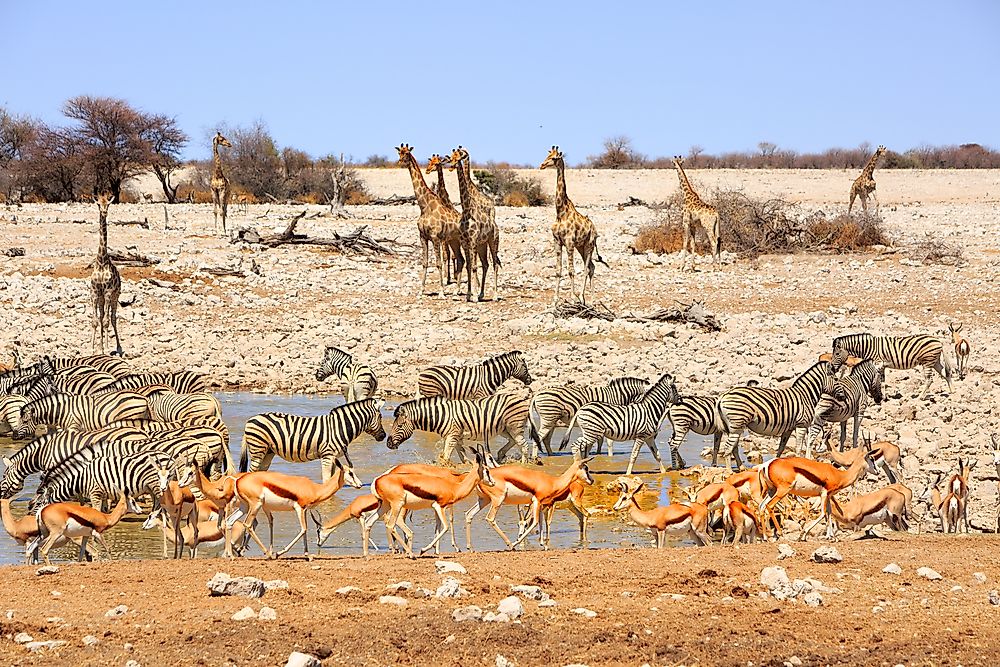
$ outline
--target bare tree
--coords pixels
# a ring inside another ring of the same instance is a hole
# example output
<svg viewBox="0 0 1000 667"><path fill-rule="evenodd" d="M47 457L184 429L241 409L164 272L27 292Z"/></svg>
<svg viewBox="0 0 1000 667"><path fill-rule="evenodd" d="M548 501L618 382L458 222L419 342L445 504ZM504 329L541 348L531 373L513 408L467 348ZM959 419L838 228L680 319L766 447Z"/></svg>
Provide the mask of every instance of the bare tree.
<svg viewBox="0 0 1000 667"><path fill-rule="evenodd" d="M624 135L620 135L603 140L604 151L600 155L588 157L588 161L591 167L595 168L612 169L637 168L643 166L646 160L643 155L634 150L630 138Z"/></svg>
<svg viewBox="0 0 1000 667"><path fill-rule="evenodd" d="M172 204L176 202L177 191L179 186L171 183L172 174L180 165L180 153L188 141L188 137L177 125L176 119L165 115L155 115L149 117L144 139L149 142L152 170L160 182L167 201Z"/></svg>
<svg viewBox="0 0 1000 667"><path fill-rule="evenodd" d="M27 118L11 116L5 108L0 108L0 190L3 194L5 199L12 199L17 183L16 169L24 156L26 148L34 139L37 133L38 124Z"/></svg>
<svg viewBox="0 0 1000 667"><path fill-rule="evenodd" d="M44 201L75 201L84 190L82 183L86 181L90 167L86 148L72 131L62 128L51 128L38 123L33 130L32 139L25 145L16 170L17 185L23 195L35 197Z"/></svg>

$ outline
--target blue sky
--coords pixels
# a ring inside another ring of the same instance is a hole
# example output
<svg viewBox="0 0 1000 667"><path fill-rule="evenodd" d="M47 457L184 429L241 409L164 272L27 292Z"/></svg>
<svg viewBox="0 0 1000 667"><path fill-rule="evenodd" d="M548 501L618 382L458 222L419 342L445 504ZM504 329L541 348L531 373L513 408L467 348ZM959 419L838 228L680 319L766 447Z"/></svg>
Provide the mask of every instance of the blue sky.
<svg viewBox="0 0 1000 667"><path fill-rule="evenodd" d="M988 1L688 2L438 2L434 3L356 2L39 2L0 0L0 17L8 59L0 101L9 111L60 124L62 102L78 93L122 97L143 110L174 115L193 139L187 157L206 157L210 127L264 121L280 146L295 146L316 155L343 152L361 160L371 154L394 155L393 147L405 140L427 155L464 143L475 159L539 163L552 143L560 144L572 164L598 152L605 137L627 134L639 151L656 157L684 153L695 143L712 153L751 149L764 140L798 151L882 143L898 151L924 144L978 142L1000 149L1000 2Z"/></svg>

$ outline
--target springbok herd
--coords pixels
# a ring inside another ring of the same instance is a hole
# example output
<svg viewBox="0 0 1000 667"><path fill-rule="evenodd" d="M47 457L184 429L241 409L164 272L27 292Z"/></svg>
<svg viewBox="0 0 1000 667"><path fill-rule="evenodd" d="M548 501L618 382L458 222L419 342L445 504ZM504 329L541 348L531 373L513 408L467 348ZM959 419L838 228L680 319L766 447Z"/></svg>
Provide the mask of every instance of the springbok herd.
<svg viewBox="0 0 1000 667"><path fill-rule="evenodd" d="M473 365L427 367L417 376L418 398L397 405L389 431L384 429L376 373L338 348L327 348L315 376L337 380L347 402L318 417L263 413L246 421L237 473L219 403L207 390L206 378L190 372L135 374L121 357L101 355L67 359L48 358L0 373L0 431L29 442L4 461L0 500L5 530L25 549L26 560L48 559L51 548L73 541L81 560L93 551L91 537L109 552L102 535L127 513L141 511L136 501L147 497L152 506L145 528L163 528L163 556L181 557L186 546L194 558L200 545L222 545L227 556L242 553L251 539L271 558L288 552L300 538L308 554L307 515L346 484L360 488L347 447L365 432L394 451L418 429L441 438L438 465L407 463L394 466L371 481L370 491L321 525L320 545L339 524L357 519L366 556L374 522L384 520L389 548L414 556L413 533L405 519L412 510L433 509L437 524L434 537L419 553L435 549L450 529L454 548L454 505L474 495L476 502L466 513L466 547L472 549L471 524L480 511L509 549L525 542L537 530L540 545L549 545L549 526L556 504L565 501L578 520L583 542L591 509L584 506L585 488L595 482L588 465L592 448L618 441L633 442L626 472L607 487L619 495L612 510L628 509L633 522L650 530L659 547L669 533L691 536L697 544L711 545L711 531L722 526L722 541L737 544L781 532L782 518L804 518L810 508L785 497L820 498L820 515L801 531L802 540L824 519L831 539L838 526L853 530L884 524L895 530L907 530L912 492L901 483L900 448L889 442L857 441L866 406L882 401L885 369L924 369L923 397L937 372L950 385L965 376L970 347L955 323L948 341L929 335L886 337L858 334L842 336L787 388L740 385L713 397L681 396L670 373L656 379L616 378L601 386L566 385L527 392L497 391L509 380L533 383L524 354L511 351ZM737 472L719 475L683 501L645 511L640 501L644 483L631 473L644 443L665 472L655 441L665 417L671 422L671 468L686 467L678 449L689 431L714 437L713 467L723 439ZM941 488L941 476L929 481L921 496L938 515L944 532L967 531L968 474L977 461L959 459L957 472ZM779 438L776 458L745 470L738 446L743 431ZM572 446L573 462L557 477L537 470L541 455L553 456L552 436L557 424L567 427L560 447ZM321 461L323 482L267 470L275 455L292 462ZM273 543L273 513L295 511L299 533L276 553ZM841 502L835 495L868 474L888 476L885 488ZM27 476L41 474L26 516L13 517L10 501L23 490ZM519 524L512 541L496 521L502 505L517 505ZM272 530L267 545L257 533L257 519L262 513ZM829 426L840 423L840 446L825 446ZM800 456L783 456L786 443L795 432ZM507 440L494 459L489 443L500 434ZM812 459L814 444L823 449L830 462ZM455 455L469 470L458 473L450 461ZM848 420L852 422L852 447L845 450ZM499 466L513 448L518 461ZM994 461L1000 471L1000 451L994 439Z"/></svg>

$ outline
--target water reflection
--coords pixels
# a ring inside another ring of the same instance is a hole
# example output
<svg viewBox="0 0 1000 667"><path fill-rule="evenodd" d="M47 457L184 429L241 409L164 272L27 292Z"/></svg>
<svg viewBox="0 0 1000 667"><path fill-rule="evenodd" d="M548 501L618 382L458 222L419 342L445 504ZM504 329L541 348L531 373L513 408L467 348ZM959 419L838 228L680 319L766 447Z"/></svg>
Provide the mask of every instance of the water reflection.
<svg viewBox="0 0 1000 667"><path fill-rule="evenodd" d="M648 543L648 534L621 517L607 513L617 496L603 487L623 472L627 464L629 444L617 443L615 457L599 456L590 465L596 484L588 489L584 499L586 506L599 509L590 519L588 533L590 547L603 547ZM368 482L395 464L411 462L433 462L436 455L434 439L418 432L397 450L391 451L365 434L351 446L352 463L366 485L363 489L345 488L334 498L318 508L325 519L343 508L356 496L369 492ZM282 412L304 415L322 414L343 401L340 396L281 396L244 393L218 393L225 420L230 429L234 461L238 461L244 425L249 417L265 412ZM158 530L143 531L140 526L145 517L129 516L105 535L115 558L159 558L162 553L162 533ZM670 493L672 485L687 483L677 474L660 475L648 474L658 469L648 450L643 449L635 471L646 481L648 496L655 496L661 505L683 497ZM360 554L360 534L356 521L342 524L329 538L320 553L343 555ZM568 510L556 509L551 532L552 548L579 547L578 522ZM473 522L473 539L477 550L498 550L504 547L500 539L484 520L485 510ZM298 532L298 524L293 512L275 514L275 548L283 547ZM412 525L416 534L415 549L424 546L433 536L434 521L432 511L420 511L413 514ZM321 481L320 463L294 464L275 458L270 469ZM0 564L21 563L24 553L13 540L4 534L0 539ZM682 450L683 459L693 464L702 462L699 454L706 441L692 433ZM25 489L12 504L14 515L21 516L38 481L36 475L26 482ZM571 456L565 455L544 458L543 471L558 475L572 462ZM509 536L517 535L515 508L503 507L498 515L498 521ZM461 502L456 511L456 528L459 545L464 547L464 512L475 503L474 497ZM0 455L9 456L22 445L0 437ZM669 430L665 430L657 440L661 453L669 457ZM373 538L384 552L385 532L379 523L373 530ZM52 552L60 559L75 557L75 547ZM316 528L311 523L308 536L311 552L315 552ZM395 403L389 402L383 410L388 429ZM266 541L266 521L262 518L257 533ZM222 551L201 548L200 555L215 556ZM442 551L450 551L450 539L442 539ZM300 544L292 548L288 555L302 554ZM527 548L539 548L533 537L527 541ZM261 555L256 545L252 545L249 554ZM560 428L552 441L558 444L562 432Z"/></svg>

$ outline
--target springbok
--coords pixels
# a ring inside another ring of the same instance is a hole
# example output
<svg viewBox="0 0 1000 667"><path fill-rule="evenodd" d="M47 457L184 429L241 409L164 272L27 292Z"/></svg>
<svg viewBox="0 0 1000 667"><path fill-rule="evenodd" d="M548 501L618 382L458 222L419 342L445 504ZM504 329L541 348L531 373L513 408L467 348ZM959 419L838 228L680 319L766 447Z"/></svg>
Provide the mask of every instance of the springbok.
<svg viewBox="0 0 1000 667"><path fill-rule="evenodd" d="M324 484L318 484L305 477L289 475L270 471L258 471L240 476L236 481L236 495L249 506L248 512L242 522L246 531L269 558L276 558L287 552L300 538L303 542L304 552L308 557L306 511L329 499L346 483L355 488L361 488L362 483L355 473L349 459L346 454L334 459L333 474ZM300 531L285 547L276 553L273 549L273 513L277 511L294 511L299 521ZM266 548L252 526L259 511L264 511L269 523L269 546Z"/></svg>
<svg viewBox="0 0 1000 667"><path fill-rule="evenodd" d="M191 467L192 478L191 486L199 491L204 498L205 502L211 503L218 516L217 525L225 532L231 532L233 528L233 522L229 520L233 507L236 494L236 480L246 473L234 473L226 475L214 482L204 475L198 466L192 462ZM224 556L232 557L232 539L227 538ZM241 538L246 536L241 527L240 532Z"/></svg>
<svg viewBox="0 0 1000 667"><path fill-rule="evenodd" d="M224 547L227 543L227 531L238 541L243 537L244 528L243 524L236 521L234 525L221 528L218 524L218 515L212 508L212 504L207 501L198 502L199 512L210 510L208 517L200 520L197 524L197 534L191 525L184 526L181 531L182 546L188 547L191 558L195 558L199 546L209 548ZM167 540L173 545L175 538L173 531L168 530L164 511L162 506L152 512L142 526L143 530L150 530L158 527L162 529ZM199 518L205 515L199 514Z"/></svg>
<svg viewBox="0 0 1000 667"><path fill-rule="evenodd" d="M106 514L96 509L69 502L59 502L46 505L39 511L38 518L47 535L40 549L41 558L49 565L48 553L61 538L80 539L79 561L83 561L88 540L92 537L104 548L110 560L112 555L109 547L103 537L103 533L118 523L127 512L139 513L140 509L129 496L123 493L111 513Z"/></svg>
<svg viewBox="0 0 1000 667"><path fill-rule="evenodd" d="M743 542L750 544L758 540L761 533L759 522L752 510L745 504L738 500L734 500L723 504L722 513L724 532L722 543L725 544L726 536L732 534L732 543L735 549Z"/></svg>
<svg viewBox="0 0 1000 667"><path fill-rule="evenodd" d="M630 518L638 525L648 529L652 534L658 548L665 547L667 533L690 535L697 544L710 547L712 543L707 531L708 508L697 502L673 503L646 511L641 508L636 497L644 486L644 482L637 477L623 477L619 478L608 487L620 489L620 495L613 507L613 511L619 511L628 506Z"/></svg>
<svg viewBox="0 0 1000 667"><path fill-rule="evenodd" d="M872 530L874 526L885 524L895 531L906 531L909 527L905 518L907 497L901 490L893 486L888 486L871 493L855 497L842 505L834 498L831 498L831 514L834 520L830 525L827 535L831 539L836 537L836 525L853 530L865 527L867 535L873 535Z"/></svg>
<svg viewBox="0 0 1000 667"><path fill-rule="evenodd" d="M931 511L937 514L943 534L957 532L959 520L962 515L963 505L961 498L950 491L942 495L940 488L940 483L943 476L939 471L934 478L929 477L924 489L919 498L923 502L927 503Z"/></svg>
<svg viewBox="0 0 1000 667"><path fill-rule="evenodd" d="M864 434L865 445L871 450L870 465L868 470L869 474L877 474L878 468L882 469L891 484L897 483L901 478L901 464L902 454L898 445L884 440L872 442L869 434ZM836 466L847 468L861 452L861 447L840 451L828 446L826 453Z"/></svg>
<svg viewBox="0 0 1000 667"><path fill-rule="evenodd" d="M966 374L968 361L971 351L970 343L959 333L962 328L962 322L948 324L951 333L957 365L958 377L964 381Z"/></svg>
<svg viewBox="0 0 1000 667"><path fill-rule="evenodd" d="M367 557L369 543L378 550L377 546L370 538L370 528L377 516L381 502L374 494L363 494L353 499L346 508L322 524L317 533L318 546L322 546L331 533L338 527L349 520L353 519L358 521L361 529L363 544L363 555Z"/></svg>
<svg viewBox="0 0 1000 667"><path fill-rule="evenodd" d="M967 513L967 507L969 492L968 482L972 471L979 462L975 459L968 459L964 460L959 456L958 463L958 472L949 479L948 486L948 493L955 496L959 499L959 515L963 525L965 534L969 532L969 527ZM957 532L958 528L957 523L954 527L954 531ZM952 504L948 504L948 509L952 509Z"/></svg>

